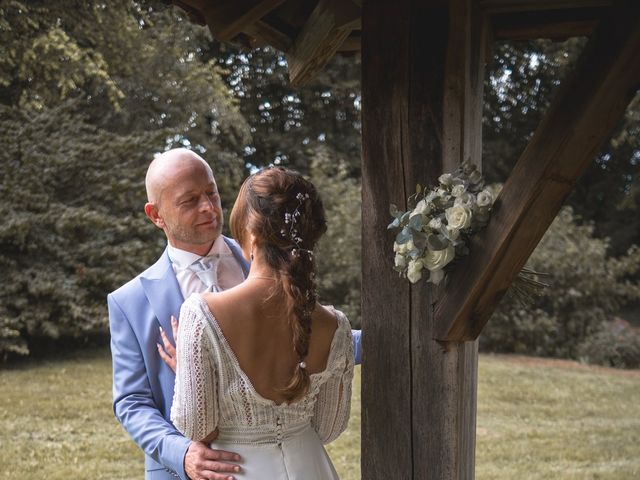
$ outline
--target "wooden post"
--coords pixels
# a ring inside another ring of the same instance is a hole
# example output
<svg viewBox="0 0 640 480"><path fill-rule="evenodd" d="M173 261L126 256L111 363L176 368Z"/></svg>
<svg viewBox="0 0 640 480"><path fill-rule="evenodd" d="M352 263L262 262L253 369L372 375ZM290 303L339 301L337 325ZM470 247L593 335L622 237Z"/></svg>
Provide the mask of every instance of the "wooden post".
<svg viewBox="0 0 640 480"><path fill-rule="evenodd" d="M434 340L433 307L438 293L424 282L411 286L393 270L393 233L387 231L389 203L404 204L418 182L424 185L436 182L439 175L468 159L480 166L484 35L486 25L472 0L419 2L389 0L363 2L362 70L363 124L363 312L364 344L362 434L362 479L399 478L429 480L470 479L474 477L477 346L476 342L440 344Z"/></svg>

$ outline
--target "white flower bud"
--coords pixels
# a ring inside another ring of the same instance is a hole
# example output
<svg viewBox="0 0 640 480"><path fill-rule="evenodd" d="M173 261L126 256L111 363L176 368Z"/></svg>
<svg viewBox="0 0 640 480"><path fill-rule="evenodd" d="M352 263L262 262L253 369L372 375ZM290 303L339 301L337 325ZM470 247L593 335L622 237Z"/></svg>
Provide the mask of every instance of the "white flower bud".
<svg viewBox="0 0 640 480"><path fill-rule="evenodd" d="M472 208L475 202L475 196L472 194L468 192L464 192L454 200L454 206L461 205L466 206L470 208Z"/></svg>
<svg viewBox="0 0 640 480"><path fill-rule="evenodd" d="M451 193L454 197L459 197L466 192L466 189L464 185L461 184L453 186Z"/></svg>
<svg viewBox="0 0 640 480"><path fill-rule="evenodd" d="M441 229L442 223L441 219L436 217L437 218L433 218L429 221L428 226L430 228L437 231Z"/></svg>
<svg viewBox="0 0 640 480"><path fill-rule="evenodd" d="M478 193L477 198L477 203L478 207L488 207L492 205L494 200L493 195L489 190L485 189Z"/></svg>
<svg viewBox="0 0 640 480"><path fill-rule="evenodd" d="M407 264L407 261L406 257L402 254L396 254L395 256L394 263L396 267L404 268Z"/></svg>
<svg viewBox="0 0 640 480"><path fill-rule="evenodd" d="M440 184L444 185L446 186L451 185L453 179L453 175L449 173L445 173L440 176L438 180Z"/></svg>
<svg viewBox="0 0 640 480"><path fill-rule="evenodd" d="M411 283L415 283L422 278L422 274L421 270L423 269L423 264L421 258L416 260L411 260L408 265L407 277Z"/></svg>
<svg viewBox="0 0 640 480"><path fill-rule="evenodd" d="M424 198L422 200L418 202L418 203L410 215L410 218L416 215L427 215L430 211L431 209L429 205Z"/></svg>

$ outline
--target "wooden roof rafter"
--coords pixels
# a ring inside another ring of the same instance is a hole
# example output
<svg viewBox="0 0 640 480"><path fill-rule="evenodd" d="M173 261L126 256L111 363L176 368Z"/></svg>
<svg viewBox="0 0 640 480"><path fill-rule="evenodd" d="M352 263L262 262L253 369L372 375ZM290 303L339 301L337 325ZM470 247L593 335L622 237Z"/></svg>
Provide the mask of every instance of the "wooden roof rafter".
<svg viewBox="0 0 640 480"><path fill-rule="evenodd" d="M185 11L193 22L209 26L214 38L246 48L252 48L269 45L285 53L291 65L290 74L291 83L295 86L300 86L310 81L336 53L351 54L361 49L361 20L362 0L170 0ZM522 40L538 38L562 39L574 36L588 36L593 32L599 21L614 4L614 0L473 0L479 11L488 18L493 38L499 40Z"/></svg>

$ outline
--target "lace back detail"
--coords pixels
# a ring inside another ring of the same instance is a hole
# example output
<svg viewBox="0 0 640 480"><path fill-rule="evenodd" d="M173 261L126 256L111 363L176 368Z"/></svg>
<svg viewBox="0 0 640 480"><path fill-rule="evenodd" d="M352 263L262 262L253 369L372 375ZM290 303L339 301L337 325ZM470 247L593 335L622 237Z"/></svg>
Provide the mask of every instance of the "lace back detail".
<svg viewBox="0 0 640 480"><path fill-rule="evenodd" d="M311 375L311 388L305 397L291 404L278 404L259 395L248 378L240 368L239 364L206 303L199 295L191 295L181 309L178 340L178 368L171 417L177 429L191 439L200 440L218 427L223 433L227 429L245 429L249 438L256 432L263 434L272 432L277 442L277 432L292 426L310 422L325 443L330 441L346 428L350 409L351 385L353 374L353 356L350 324L341 312L336 312L338 326L331 346L326 369L322 372Z"/></svg>

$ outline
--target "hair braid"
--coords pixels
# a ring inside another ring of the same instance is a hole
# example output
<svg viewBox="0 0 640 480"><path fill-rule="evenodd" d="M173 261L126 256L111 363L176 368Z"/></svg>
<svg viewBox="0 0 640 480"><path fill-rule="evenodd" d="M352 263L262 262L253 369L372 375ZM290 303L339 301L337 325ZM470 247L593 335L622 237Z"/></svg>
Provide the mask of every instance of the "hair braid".
<svg viewBox="0 0 640 480"><path fill-rule="evenodd" d="M286 310L290 323L294 350L298 361L289 382L281 391L288 401L298 399L308 391L310 384L310 376L304 362L308 354L311 334L311 316L317 301L313 248L327 228L322 203L313 185L296 172L279 167L273 167L261 171L248 178L242 186L231 216L231 229L235 238L242 244L247 231L251 232L264 248L266 262L277 274L280 281L279 286L286 299Z"/></svg>

